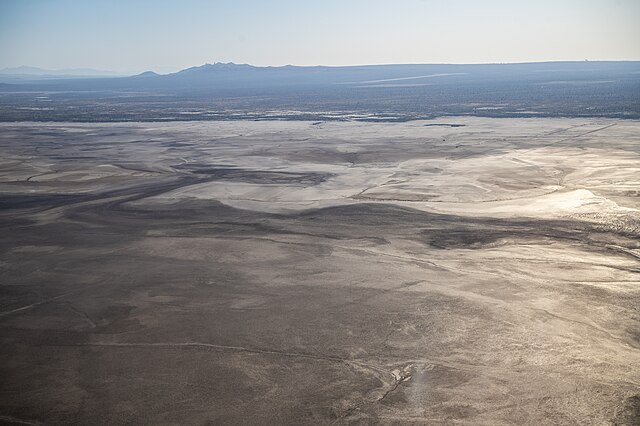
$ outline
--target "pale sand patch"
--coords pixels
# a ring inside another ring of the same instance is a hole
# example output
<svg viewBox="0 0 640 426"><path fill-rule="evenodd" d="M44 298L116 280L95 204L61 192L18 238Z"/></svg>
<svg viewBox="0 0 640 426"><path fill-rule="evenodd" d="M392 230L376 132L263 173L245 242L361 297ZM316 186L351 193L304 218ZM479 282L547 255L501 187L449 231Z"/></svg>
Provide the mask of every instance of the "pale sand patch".
<svg viewBox="0 0 640 426"><path fill-rule="evenodd" d="M416 208L421 208L426 210L464 215L507 216L528 216L552 218L570 214L601 213L612 213L637 214L639 210L620 206L614 202L603 197L594 195L590 190L582 189L569 191L555 192L539 196L520 198L512 200L497 201L478 203L431 203L427 202L411 204Z"/></svg>

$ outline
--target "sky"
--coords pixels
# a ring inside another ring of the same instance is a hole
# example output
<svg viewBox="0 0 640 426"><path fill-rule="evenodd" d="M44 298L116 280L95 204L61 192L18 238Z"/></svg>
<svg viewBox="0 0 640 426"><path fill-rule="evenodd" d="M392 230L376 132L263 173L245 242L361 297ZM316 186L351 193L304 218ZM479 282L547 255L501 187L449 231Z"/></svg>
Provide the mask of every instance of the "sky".
<svg viewBox="0 0 640 426"><path fill-rule="evenodd" d="M50 69L91 68L129 73L150 70L168 72L206 63L221 62L249 63L256 65L346 65L402 63L482 63L566 60L640 60L640 0L330 0L314 1L292 0L177 0L173 1L155 0L0 0L0 68L28 65Z"/></svg>

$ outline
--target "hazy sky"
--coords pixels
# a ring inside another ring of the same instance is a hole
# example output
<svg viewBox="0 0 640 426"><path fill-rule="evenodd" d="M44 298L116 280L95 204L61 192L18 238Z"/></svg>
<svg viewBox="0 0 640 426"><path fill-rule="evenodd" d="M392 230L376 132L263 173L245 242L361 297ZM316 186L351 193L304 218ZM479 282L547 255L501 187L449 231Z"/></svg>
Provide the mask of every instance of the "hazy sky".
<svg viewBox="0 0 640 426"><path fill-rule="evenodd" d="M23 65L51 68L88 67L107 70L138 71L149 69L167 71L215 61L273 65L293 64L302 65L322 64L330 65L396 63L464 63L599 59L603 60L640 59L640 0L331 0L313 1L293 0L177 1L148 0L0 0L0 68Z"/></svg>

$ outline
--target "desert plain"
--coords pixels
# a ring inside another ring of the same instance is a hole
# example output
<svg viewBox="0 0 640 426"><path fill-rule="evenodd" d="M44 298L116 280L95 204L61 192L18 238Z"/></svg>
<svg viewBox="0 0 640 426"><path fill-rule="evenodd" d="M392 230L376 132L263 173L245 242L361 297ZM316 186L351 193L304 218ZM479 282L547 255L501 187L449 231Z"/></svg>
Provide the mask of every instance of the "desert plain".
<svg viewBox="0 0 640 426"><path fill-rule="evenodd" d="M607 119L448 117L399 123L279 121L235 121L147 123L1 123L0 132L0 422L12 424L432 424L638 424L640 417L640 121Z"/></svg>

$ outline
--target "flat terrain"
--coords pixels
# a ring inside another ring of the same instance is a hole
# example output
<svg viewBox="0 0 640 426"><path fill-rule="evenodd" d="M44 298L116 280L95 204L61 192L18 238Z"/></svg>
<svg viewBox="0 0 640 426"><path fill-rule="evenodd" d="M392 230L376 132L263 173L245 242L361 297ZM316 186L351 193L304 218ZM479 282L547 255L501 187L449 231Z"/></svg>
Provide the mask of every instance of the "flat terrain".
<svg viewBox="0 0 640 426"><path fill-rule="evenodd" d="M640 122L608 119L503 119L451 117L401 123L246 121L126 124L2 123L0 131L0 422L23 424L515 424L637 424L640 420Z"/></svg>

